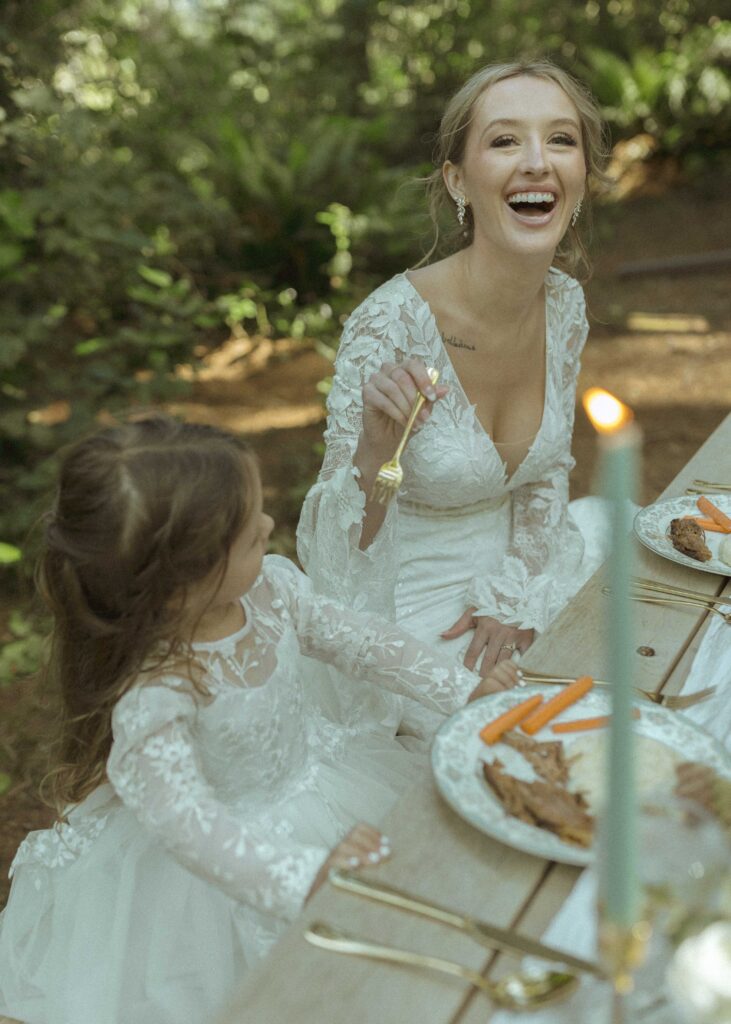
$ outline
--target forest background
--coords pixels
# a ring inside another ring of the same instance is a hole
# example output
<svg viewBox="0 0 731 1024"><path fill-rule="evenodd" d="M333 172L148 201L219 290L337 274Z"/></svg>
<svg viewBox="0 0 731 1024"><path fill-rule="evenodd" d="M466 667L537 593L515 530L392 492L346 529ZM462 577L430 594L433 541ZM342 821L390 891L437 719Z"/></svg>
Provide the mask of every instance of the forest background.
<svg viewBox="0 0 731 1024"><path fill-rule="evenodd" d="M613 191L596 204L592 247L597 273L587 288L593 329L585 371L633 402L651 450L662 442L662 459L647 459L643 498L652 499L727 412L731 399L731 330L727 263L731 221L731 21L720 19L716 0L593 0L559 5L553 0L377 0L5 0L0 13L0 670L0 869L26 830L44 819L35 791L53 722L53 696L40 691L36 674L45 622L30 596L38 521L53 484L59 447L124 409L152 405L220 423L250 435L262 461L268 502L279 519L274 548L291 555L299 505L320 464L323 396L343 319L369 289L422 257L432 236L418 179L431 168L432 140L446 100L475 69L490 61L547 55L586 82L601 104L611 133ZM719 253L720 263L647 274L631 260ZM591 438L578 428L576 494L590 488Z"/></svg>

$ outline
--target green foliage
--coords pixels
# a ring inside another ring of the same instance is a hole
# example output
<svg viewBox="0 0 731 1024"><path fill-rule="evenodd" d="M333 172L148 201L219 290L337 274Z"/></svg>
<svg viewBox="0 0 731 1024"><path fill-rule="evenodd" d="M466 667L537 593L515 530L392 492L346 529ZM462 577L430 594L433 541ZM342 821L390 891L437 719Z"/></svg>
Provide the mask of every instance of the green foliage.
<svg viewBox="0 0 731 1024"><path fill-rule="evenodd" d="M0 649L0 687L37 672L41 662L44 639L39 631L40 627L32 618L14 610L9 617L8 630L13 638Z"/></svg>
<svg viewBox="0 0 731 1024"><path fill-rule="evenodd" d="M346 0L170 0L7 0L0 16L0 439L0 562L6 574L27 571L34 543L29 533L47 499L57 449L90 427L102 413L172 398L188 385L174 371L234 333L287 334L333 344L343 315L366 286L413 262L429 243L421 193L403 185L427 170L433 134L447 97L478 67L489 61L546 54L576 73L599 95L616 139L642 131L655 136L660 152L690 159L717 153L729 138L731 23L718 17L714 0L595 0L558 6L553 0L417 0L413 2Z"/></svg>

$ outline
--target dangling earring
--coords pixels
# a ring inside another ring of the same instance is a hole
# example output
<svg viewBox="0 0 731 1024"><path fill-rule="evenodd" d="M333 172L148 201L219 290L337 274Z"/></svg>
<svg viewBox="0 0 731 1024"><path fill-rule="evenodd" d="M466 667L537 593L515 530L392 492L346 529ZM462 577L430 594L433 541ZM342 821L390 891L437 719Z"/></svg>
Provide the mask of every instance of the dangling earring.
<svg viewBox="0 0 731 1024"><path fill-rule="evenodd" d="M455 201L457 206L457 218L460 226L464 225L466 213L466 198L461 194L456 197Z"/></svg>
<svg viewBox="0 0 731 1024"><path fill-rule="evenodd" d="M571 221L571 225L575 226L580 214L582 206L582 198L579 198L575 206L572 216Z"/></svg>

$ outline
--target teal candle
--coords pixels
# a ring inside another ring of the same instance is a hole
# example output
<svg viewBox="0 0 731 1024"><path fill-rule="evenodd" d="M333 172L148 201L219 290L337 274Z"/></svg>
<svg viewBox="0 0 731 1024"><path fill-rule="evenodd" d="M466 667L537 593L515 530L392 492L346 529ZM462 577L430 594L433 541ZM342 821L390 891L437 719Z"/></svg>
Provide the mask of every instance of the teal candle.
<svg viewBox="0 0 731 1024"><path fill-rule="evenodd" d="M587 393L584 400L588 412L600 434L602 492L609 505L611 524L611 545L609 563L608 667L611 684L611 717L607 771L607 788L601 836L603 847L598 853L600 900L606 922L621 928L631 928L639 919L640 891L638 868L638 834L633 722L632 718L633 668L635 645L630 585L633 563L632 515L630 502L635 499L641 436L628 409L607 393L593 388L597 401ZM615 421L600 415L614 409Z"/></svg>

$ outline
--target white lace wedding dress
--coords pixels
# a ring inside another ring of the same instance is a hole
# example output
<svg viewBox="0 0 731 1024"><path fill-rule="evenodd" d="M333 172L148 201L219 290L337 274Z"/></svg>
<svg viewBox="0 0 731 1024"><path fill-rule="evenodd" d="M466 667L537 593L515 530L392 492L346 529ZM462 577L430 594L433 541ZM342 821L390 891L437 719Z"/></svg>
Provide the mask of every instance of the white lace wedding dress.
<svg viewBox="0 0 731 1024"><path fill-rule="evenodd" d="M316 589L356 608L368 608L395 620L414 635L461 658L472 636L441 642L438 634L452 626L468 606L508 624L543 631L607 555L605 517L601 500L587 497L569 504L569 474L574 465L571 450L579 360L588 332L582 288L575 280L552 268L546 276L546 376L543 421L529 451L510 477L495 444L482 427L456 375L431 310L405 274L399 274L370 295L348 319L338 351L328 406L325 458L319 477L305 501L298 529L298 556ZM428 424L411 438L402 458L403 486L372 543L364 552L358 549L365 501L352 461L362 427L362 384L386 361L397 363L414 356L440 371L440 383L451 386L448 395L437 403ZM351 705L340 688L341 714L350 721L394 723L405 703L379 694L368 702L363 694L351 694ZM439 722L405 704L415 732L428 735Z"/></svg>
<svg viewBox="0 0 731 1024"><path fill-rule="evenodd" d="M212 695L204 700L176 675L148 676L120 700L113 713L113 738L107 782L69 813L67 825L29 834L15 856L10 900L0 919L0 1012L31 1024L205 1024L216 1016L249 965L262 956L301 907L315 875L330 851L357 820L378 823L404 785L426 766L389 737L363 729L354 732L323 717L304 680L314 678L312 658L329 662L368 690L375 682L398 693L418 693L426 704L447 714L463 704L479 679L382 620L344 610L314 593L307 579L286 560L271 555L255 587L242 599L248 624L223 641L194 645Z"/></svg>

